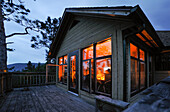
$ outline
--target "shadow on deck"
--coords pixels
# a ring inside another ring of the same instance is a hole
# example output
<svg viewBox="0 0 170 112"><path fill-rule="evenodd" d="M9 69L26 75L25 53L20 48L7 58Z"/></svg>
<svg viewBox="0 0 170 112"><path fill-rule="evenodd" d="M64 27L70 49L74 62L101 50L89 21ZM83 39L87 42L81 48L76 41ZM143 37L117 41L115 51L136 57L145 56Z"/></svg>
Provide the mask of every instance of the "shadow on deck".
<svg viewBox="0 0 170 112"><path fill-rule="evenodd" d="M0 108L0 112L21 112L19 111L28 112L26 111L35 112L94 112L95 110L94 106L91 105L87 103L83 100L59 88L54 85L47 85L49 86L44 86L28 87L28 90L22 88L14 89L15 90L11 92L7 94L7 95L1 103Z"/></svg>

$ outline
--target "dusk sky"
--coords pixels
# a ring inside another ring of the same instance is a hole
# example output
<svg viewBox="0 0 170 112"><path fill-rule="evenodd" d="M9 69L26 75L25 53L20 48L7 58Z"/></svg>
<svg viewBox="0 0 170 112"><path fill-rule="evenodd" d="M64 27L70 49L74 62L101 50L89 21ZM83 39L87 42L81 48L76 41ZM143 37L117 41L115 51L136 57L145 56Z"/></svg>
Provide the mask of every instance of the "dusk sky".
<svg viewBox="0 0 170 112"><path fill-rule="evenodd" d="M87 7L112 6L132 6L139 5L142 9L150 21L153 26L156 30L170 30L170 0L35 0L37 1L31 0L25 0L25 7L31 10L31 12L28 16L32 19L47 20L45 19L49 16L52 18L56 18L61 17L63 13L65 8L74 7ZM31 45L31 41L30 43L31 36L35 33L30 33L30 35L20 36L15 36L8 39L7 38L7 42L14 42L14 44L10 45L8 45L9 48L13 48L16 50L13 52L8 52L8 59L7 63L9 64L16 63L26 63L29 61L36 63L40 62L43 63L45 62L45 50L44 48L40 49L34 49L30 47ZM23 32L24 28L14 23L10 22L6 22L5 25L6 35L10 34L14 32ZM16 1L18 0L13 0Z"/></svg>

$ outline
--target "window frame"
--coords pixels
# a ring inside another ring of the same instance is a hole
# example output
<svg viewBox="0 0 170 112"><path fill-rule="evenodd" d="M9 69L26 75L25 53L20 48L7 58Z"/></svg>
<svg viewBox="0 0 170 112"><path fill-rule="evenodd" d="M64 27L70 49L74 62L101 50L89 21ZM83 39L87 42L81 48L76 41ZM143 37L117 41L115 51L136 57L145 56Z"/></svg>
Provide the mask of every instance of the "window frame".
<svg viewBox="0 0 170 112"><path fill-rule="evenodd" d="M67 64L68 64L68 55L67 54L59 57L58 57L58 65L61 65L62 66L62 70L63 70L63 66L62 65L67 65L68 66ZM61 81L59 81L59 71L58 71L58 78L57 79L59 84L60 83L61 84L67 85L67 83L64 83L64 80L62 82ZM67 63L64 63L64 57L67 56ZM60 60L61 57L63 59L63 63L62 64L59 64ZM68 72L67 72L67 78L68 78ZM67 67L67 70L68 70L68 67ZM58 69L60 68L58 67ZM62 72L63 72L63 71ZM68 79L67 80L68 80ZM68 81L67 82L68 82Z"/></svg>
<svg viewBox="0 0 170 112"><path fill-rule="evenodd" d="M136 60L137 60L138 67L139 73L139 77L138 84L139 84L137 89L135 91L131 91L131 85L130 88L130 95L131 97L142 91L147 88L147 54L146 50L142 49L144 48L138 47L140 46L134 43L135 42L130 42L129 47L130 49L130 44L132 44L137 47L138 54L137 58L136 58L132 56L131 55L131 48L130 50L130 54L129 52L130 56L130 63L131 63L131 59ZM145 84L144 85L145 87L141 89L141 79L140 81L141 77L141 65L140 64L142 61L145 65L144 70L145 68ZM140 59L140 50L142 50L143 51L145 56L144 57L144 61ZM130 85L131 83L132 78L130 81ZM129 65L131 68L131 64ZM131 76L131 73L130 74Z"/></svg>
<svg viewBox="0 0 170 112"><path fill-rule="evenodd" d="M96 45L101 43L109 39L112 40L112 37L110 36L100 41L96 42L95 42L92 44L86 47L82 48L81 49L81 72L80 77L81 79L80 84L81 82L80 87L80 89L83 91L90 93L104 95L110 97L112 97L112 44L111 47L111 55L104 56L100 57L96 57ZM96 74L97 76L96 72L97 74L96 70L97 60L102 59L107 59L105 58L110 58L111 60L111 85L110 90L111 88L111 93L109 94L103 92L99 92L97 89L97 83ZM81 86L83 86L82 82L83 84L83 65L82 67L83 62L87 61L90 60L89 63L90 64L89 69L90 69L89 72L90 72L89 91L85 89ZM93 46L93 58L90 59L83 60L83 50L89 47L90 47ZM92 85L92 80L91 75L92 77L91 70L91 60L93 59L93 63L94 77L94 90L93 92Z"/></svg>

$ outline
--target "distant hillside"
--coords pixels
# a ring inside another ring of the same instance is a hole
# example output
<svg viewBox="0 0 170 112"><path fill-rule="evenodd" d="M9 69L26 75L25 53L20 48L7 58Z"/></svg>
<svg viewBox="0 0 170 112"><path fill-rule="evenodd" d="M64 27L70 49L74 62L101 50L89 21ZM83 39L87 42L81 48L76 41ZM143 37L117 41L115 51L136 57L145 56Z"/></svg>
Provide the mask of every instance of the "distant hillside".
<svg viewBox="0 0 170 112"><path fill-rule="evenodd" d="M15 64L11 64L7 65L8 70L9 69L13 67L16 67L13 69L8 71L11 72L18 71L22 71L24 68L24 71L26 66L27 68L27 63L13 63ZM34 67L37 67L38 63L33 63L31 64L36 66ZM45 63L40 63L43 64Z"/></svg>

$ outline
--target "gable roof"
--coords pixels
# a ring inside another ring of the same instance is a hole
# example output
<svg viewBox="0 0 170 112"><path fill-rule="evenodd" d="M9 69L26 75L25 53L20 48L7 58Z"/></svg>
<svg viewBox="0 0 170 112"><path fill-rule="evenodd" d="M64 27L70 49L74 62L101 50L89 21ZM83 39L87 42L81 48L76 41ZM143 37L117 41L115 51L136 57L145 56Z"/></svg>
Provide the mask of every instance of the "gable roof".
<svg viewBox="0 0 170 112"><path fill-rule="evenodd" d="M57 35L54 39L50 47L49 58L55 58L56 55L66 34L69 27L74 18L74 16L87 16L101 18L123 21L133 21L137 23L144 24L146 30L149 31L154 40L158 43L159 47L164 47L164 46L156 33L153 27L141 9L138 5L133 7L131 6L127 6L109 7L91 7L73 8L66 8L63 15L62 20L59 27L57 34Z"/></svg>
<svg viewBox="0 0 170 112"><path fill-rule="evenodd" d="M156 31L162 42L163 42L164 46L169 47L170 47L170 31Z"/></svg>

